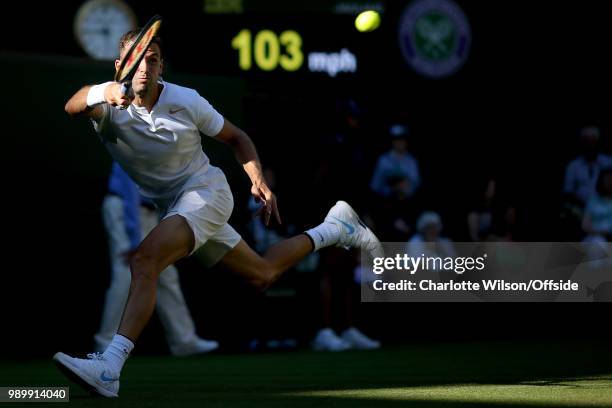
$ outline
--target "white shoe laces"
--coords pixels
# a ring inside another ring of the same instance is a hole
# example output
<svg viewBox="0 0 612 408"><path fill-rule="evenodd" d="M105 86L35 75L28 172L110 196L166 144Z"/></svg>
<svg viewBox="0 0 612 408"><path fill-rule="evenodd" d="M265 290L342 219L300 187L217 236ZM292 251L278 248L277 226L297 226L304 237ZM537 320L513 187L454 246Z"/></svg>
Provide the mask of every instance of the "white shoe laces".
<svg viewBox="0 0 612 408"><path fill-rule="evenodd" d="M91 353L87 354L87 357L92 360L105 360L102 354L103 353L97 352L93 353Z"/></svg>

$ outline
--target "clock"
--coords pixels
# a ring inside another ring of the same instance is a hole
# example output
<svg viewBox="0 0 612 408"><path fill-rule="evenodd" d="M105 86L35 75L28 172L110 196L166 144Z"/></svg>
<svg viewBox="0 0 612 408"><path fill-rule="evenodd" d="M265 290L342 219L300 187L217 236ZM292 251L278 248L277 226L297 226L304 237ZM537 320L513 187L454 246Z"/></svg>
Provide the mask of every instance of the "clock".
<svg viewBox="0 0 612 408"><path fill-rule="evenodd" d="M74 33L78 42L85 52L92 58L99 60L113 60L119 57L118 44L121 37L126 32L136 28L137 24L137 20L135 15L130 6L120 0L89 0L80 7L75 16L74 25Z"/></svg>

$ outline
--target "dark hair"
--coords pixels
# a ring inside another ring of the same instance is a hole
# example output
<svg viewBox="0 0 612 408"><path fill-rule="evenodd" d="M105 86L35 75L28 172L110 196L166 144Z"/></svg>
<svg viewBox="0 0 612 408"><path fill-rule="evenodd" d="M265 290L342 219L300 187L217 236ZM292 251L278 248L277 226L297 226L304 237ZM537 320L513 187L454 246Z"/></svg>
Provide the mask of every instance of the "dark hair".
<svg viewBox="0 0 612 408"><path fill-rule="evenodd" d="M596 184L596 189L597 193L601 196L602 196L608 193L605 191L604 180L607 175L612 175L612 167L606 167L600 170Z"/></svg>
<svg viewBox="0 0 612 408"><path fill-rule="evenodd" d="M141 28L137 28L129 31L122 35L119 41L119 53L121 56L121 53L125 47L129 46L132 41L138 36L141 31ZM160 57L163 57L163 53L162 40L160 36L156 34L151 41L151 44L157 44L160 49L160 53L161 53Z"/></svg>

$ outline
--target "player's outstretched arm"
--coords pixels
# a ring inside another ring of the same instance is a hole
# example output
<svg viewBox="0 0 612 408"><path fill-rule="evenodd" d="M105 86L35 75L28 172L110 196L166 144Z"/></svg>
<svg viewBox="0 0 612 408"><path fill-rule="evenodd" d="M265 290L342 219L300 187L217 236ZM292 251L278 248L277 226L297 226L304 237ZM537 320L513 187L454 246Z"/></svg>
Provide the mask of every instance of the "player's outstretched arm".
<svg viewBox="0 0 612 408"><path fill-rule="evenodd" d="M65 111L72 117L84 116L92 118L97 120L101 119L103 115L103 111L100 105L103 103L107 103L113 106L129 106L133 99L133 94L125 95L121 94L121 84L114 82L97 85L91 85L85 86L75 93L68 101L65 106Z"/></svg>
<svg viewBox="0 0 612 408"><path fill-rule="evenodd" d="M239 161L252 182L251 192L257 201L261 201L265 204L260 210L257 215L261 214L264 218L265 223L267 226L272 213L277 221L280 225L281 219L277 206L276 197L269 188L263 175L261 163L254 144L251 139L246 133L226 119L224 125L221 131L215 138L230 145Z"/></svg>

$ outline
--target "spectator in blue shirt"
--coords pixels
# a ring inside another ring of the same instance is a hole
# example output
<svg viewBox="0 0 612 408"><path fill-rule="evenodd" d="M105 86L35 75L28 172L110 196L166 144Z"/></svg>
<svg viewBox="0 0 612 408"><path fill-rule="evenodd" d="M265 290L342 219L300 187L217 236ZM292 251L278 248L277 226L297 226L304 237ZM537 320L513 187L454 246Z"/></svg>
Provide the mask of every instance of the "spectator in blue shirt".
<svg viewBox="0 0 612 408"><path fill-rule="evenodd" d="M380 196L387 197L391 195L391 191L389 179L401 177L406 179L405 188L405 192L406 196L411 197L420 186L421 180L417 158L408 152L408 129L405 125L399 124L395 124L390 127L389 132L392 139L392 145L390 151L380 156L377 163L371 183L371 189Z"/></svg>

